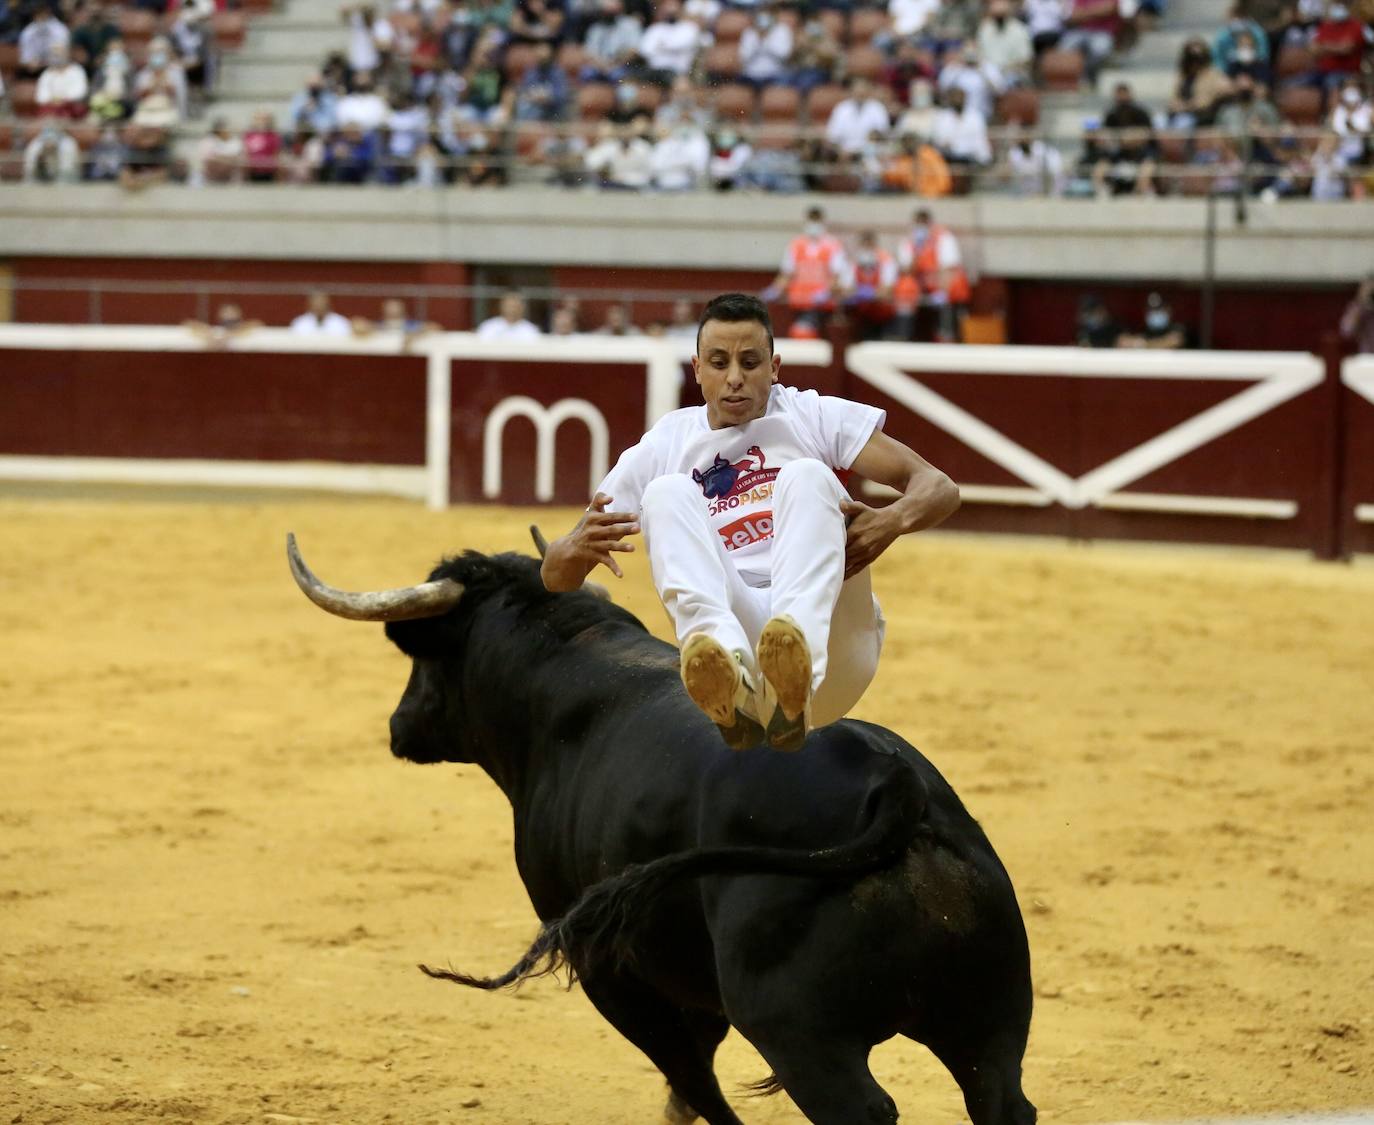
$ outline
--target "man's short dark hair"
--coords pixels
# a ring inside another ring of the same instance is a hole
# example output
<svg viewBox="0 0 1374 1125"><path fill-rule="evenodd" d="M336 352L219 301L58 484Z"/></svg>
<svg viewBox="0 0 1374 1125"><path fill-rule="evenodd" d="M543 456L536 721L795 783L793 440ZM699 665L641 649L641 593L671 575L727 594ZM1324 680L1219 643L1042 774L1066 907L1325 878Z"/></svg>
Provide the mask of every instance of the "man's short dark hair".
<svg viewBox="0 0 1374 1125"><path fill-rule="evenodd" d="M818 206L812 206L806 210L805 216L808 221L824 221L824 212L822 208Z"/></svg>
<svg viewBox="0 0 1374 1125"><path fill-rule="evenodd" d="M774 342L771 320L766 306L758 297L742 293L725 293L710 300L703 310L698 323L697 348L699 353L702 327L710 320L733 322L753 321L762 325L767 334L770 355L773 351Z"/></svg>

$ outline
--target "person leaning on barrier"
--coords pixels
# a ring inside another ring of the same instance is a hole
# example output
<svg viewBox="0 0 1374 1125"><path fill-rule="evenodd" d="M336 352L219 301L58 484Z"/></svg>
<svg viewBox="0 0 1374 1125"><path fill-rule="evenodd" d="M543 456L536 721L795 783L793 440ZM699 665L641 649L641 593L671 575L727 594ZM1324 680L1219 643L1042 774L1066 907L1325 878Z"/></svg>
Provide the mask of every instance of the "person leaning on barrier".
<svg viewBox="0 0 1374 1125"><path fill-rule="evenodd" d="M263 326L261 321L244 319L240 305L230 302L221 304L212 323L195 320L184 321L183 326L193 335L202 340L209 349L220 350L227 349L234 339L238 339Z"/></svg>
<svg viewBox="0 0 1374 1125"><path fill-rule="evenodd" d="M1187 332L1183 325L1176 321L1169 303L1157 292L1150 292L1146 301L1143 330L1139 333L1122 333L1115 342L1118 348L1139 348L1163 350L1177 350L1187 346Z"/></svg>

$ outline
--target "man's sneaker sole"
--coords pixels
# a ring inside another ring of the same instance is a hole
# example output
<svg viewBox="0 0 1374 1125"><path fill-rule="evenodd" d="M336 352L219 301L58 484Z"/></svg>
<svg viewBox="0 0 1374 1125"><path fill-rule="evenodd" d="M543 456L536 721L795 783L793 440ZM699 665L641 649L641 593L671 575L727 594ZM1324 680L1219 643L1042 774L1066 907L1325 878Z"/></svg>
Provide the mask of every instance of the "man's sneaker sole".
<svg viewBox="0 0 1374 1125"><path fill-rule="evenodd" d="M767 740L776 749L791 751L799 750L806 739L813 667L809 647L799 627L789 617L775 617L764 625L757 647L758 666L776 703L766 729Z"/></svg>
<svg viewBox="0 0 1374 1125"><path fill-rule="evenodd" d="M695 634L688 638L681 651L681 678L688 695L696 705L718 728L725 743L733 750L745 750L760 745L765 735L762 725L738 708L740 695L750 694L739 661L716 640L705 634Z"/></svg>

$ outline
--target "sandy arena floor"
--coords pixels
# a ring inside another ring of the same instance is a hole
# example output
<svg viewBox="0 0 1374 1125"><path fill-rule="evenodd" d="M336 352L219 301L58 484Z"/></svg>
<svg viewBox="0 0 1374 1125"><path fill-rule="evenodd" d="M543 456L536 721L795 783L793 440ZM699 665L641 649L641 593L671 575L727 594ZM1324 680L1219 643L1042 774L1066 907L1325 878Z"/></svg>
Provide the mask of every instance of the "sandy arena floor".
<svg viewBox="0 0 1374 1125"><path fill-rule="evenodd" d="M411 767L389 758L386 723L408 671L376 626L345 623L311 608L290 583L282 549L289 528L326 581L359 588L417 581L444 549L526 549L525 513L486 509L432 515L404 503L221 503L0 499L0 1123L486 1122L490 1125L641 1125L659 1120L664 1088L646 1060L602 1023L582 997L544 981L515 995L481 995L426 979L413 966L421 959L486 971L506 969L536 928L510 857L508 808L474 767ZM875 582L891 623L883 667L859 714L898 728L940 766L987 829L1016 881L1031 936L1038 999L1025 1087L1047 1123L1161 1119L1374 1105L1374 568L1323 566L1292 557L925 537L901 542L881 561ZM892 1042L875 1052L875 1071L911 1121L958 1122L964 1113L953 1081L916 1045ZM639 555L615 593L661 633L665 624ZM719 1068L728 1090L766 1071L747 1044L731 1036ZM788 1100L738 1098L750 1123L799 1122ZM572 521L561 511L542 518L555 531Z"/></svg>

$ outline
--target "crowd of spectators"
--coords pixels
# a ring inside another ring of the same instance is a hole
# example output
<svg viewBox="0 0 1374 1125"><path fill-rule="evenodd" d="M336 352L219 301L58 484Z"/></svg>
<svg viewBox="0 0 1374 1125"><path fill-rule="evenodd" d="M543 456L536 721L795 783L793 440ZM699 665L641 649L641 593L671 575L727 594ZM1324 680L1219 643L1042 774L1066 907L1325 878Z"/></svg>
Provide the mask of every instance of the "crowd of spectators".
<svg viewBox="0 0 1374 1125"><path fill-rule="evenodd" d="M1077 154L1038 133L1038 86L1067 58L1080 60L1088 81L1157 22L1165 0L888 0L871 7L845 0L562 0L393 0L343 7L348 43L309 77L280 121L265 111L238 134L214 120L186 163L191 182L375 183L424 187L497 185L518 179L612 191L748 190L885 192L937 197L981 186L1018 194L1112 195L1244 190L1268 196L1361 194L1374 115L1363 70L1371 42L1370 11L1352 11L1343 0L1238 0L1223 26L1183 45L1172 95L1164 105L1144 106L1123 83L1084 128ZM24 172L38 178L111 178L111 144L100 164L87 154L74 174L64 121L121 125L164 129L185 121L202 97L213 68L212 0L185 0L159 15L158 32L135 62L103 0L73 0L59 8L40 0L0 0L0 40L18 43L18 76L36 81L37 112L58 122L25 140ZM134 153L135 183L169 169Z"/></svg>

